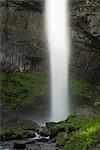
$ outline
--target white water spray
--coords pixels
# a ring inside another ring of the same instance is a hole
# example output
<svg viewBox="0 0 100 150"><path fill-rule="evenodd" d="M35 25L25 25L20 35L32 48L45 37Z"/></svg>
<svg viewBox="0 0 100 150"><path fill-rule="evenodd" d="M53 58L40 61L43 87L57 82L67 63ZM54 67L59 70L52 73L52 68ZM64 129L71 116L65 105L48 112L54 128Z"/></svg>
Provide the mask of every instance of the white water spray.
<svg viewBox="0 0 100 150"><path fill-rule="evenodd" d="M70 50L69 43L69 27L68 22L69 18L68 17L67 0L45 0L45 18L46 30L46 34L48 42L48 46L50 58L50 63L51 81L51 120L49 121L58 121L66 119L69 113L69 107L68 88L68 76L69 58L69 54Z"/></svg>

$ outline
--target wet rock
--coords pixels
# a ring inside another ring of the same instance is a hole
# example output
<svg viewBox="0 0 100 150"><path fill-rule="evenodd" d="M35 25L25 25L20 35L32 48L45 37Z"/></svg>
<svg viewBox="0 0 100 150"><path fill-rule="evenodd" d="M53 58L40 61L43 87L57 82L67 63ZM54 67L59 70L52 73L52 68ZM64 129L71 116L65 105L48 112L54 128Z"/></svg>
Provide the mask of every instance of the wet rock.
<svg viewBox="0 0 100 150"><path fill-rule="evenodd" d="M29 140L24 143L26 144L36 144L36 141L31 139L29 139Z"/></svg>
<svg viewBox="0 0 100 150"><path fill-rule="evenodd" d="M26 132L25 133L27 138L32 138L36 137L35 132L34 130L26 130Z"/></svg>
<svg viewBox="0 0 100 150"><path fill-rule="evenodd" d="M59 133L64 131L64 130L63 126L62 128L60 128L56 125L59 123L50 122L52 123L46 123L46 127L47 127L50 133L50 138L55 140L55 138L58 134Z"/></svg>
<svg viewBox="0 0 100 150"><path fill-rule="evenodd" d="M46 142L34 142L36 143L32 142L33 143L29 142L31 143L20 142L20 143L21 143L26 144L26 146L25 150L59 150L61 149L57 148L55 144L54 143ZM2 148L0 150L3 149L1 150L6 149L13 150L14 149L14 145L12 141L9 141L8 145L6 142L2 143L0 148ZM30 139L26 142L31 141L33 140ZM18 145L19 143L18 141L17 141L16 142ZM20 148L16 148L20 150L22 150ZM24 150L24 147L23 149Z"/></svg>
<svg viewBox="0 0 100 150"><path fill-rule="evenodd" d="M7 107L5 106L9 104L5 103L5 105L0 104L3 106L1 108L0 106L2 115L1 122L1 126L5 128L18 128L22 127L22 128L27 130L25 131L30 131L31 133L32 129L34 131L38 130L38 129L40 126L36 123L31 120L21 117L24 116L19 112L14 111L9 108L8 109L8 105ZM17 117L16 114L18 113L19 113ZM6 119L3 119L4 118Z"/></svg>
<svg viewBox="0 0 100 150"><path fill-rule="evenodd" d="M37 132L39 133L37 134L40 134L42 136L49 136L50 134L50 132L48 128L46 127L40 127Z"/></svg>
<svg viewBox="0 0 100 150"><path fill-rule="evenodd" d="M23 149L23 150L27 148L25 143L20 143L22 142L18 143L14 143L14 149L19 149L19 150Z"/></svg>
<svg viewBox="0 0 100 150"><path fill-rule="evenodd" d="M28 146L29 150L31 149L32 150L60 150L59 147L58 149L54 143L41 142L37 142L39 143L33 144Z"/></svg>
<svg viewBox="0 0 100 150"><path fill-rule="evenodd" d="M55 137L55 135L56 137L59 132L58 128L56 127L56 123L52 122L48 123L46 123L46 127L47 127L50 133L50 137L51 139Z"/></svg>
<svg viewBox="0 0 100 150"><path fill-rule="evenodd" d="M38 142L48 142L50 140L47 138L41 138L34 141Z"/></svg>
<svg viewBox="0 0 100 150"><path fill-rule="evenodd" d="M91 116L95 115L95 109L91 106L86 105L78 107L75 111L75 114L78 116L83 116L81 115L86 116Z"/></svg>
<svg viewBox="0 0 100 150"><path fill-rule="evenodd" d="M98 143L91 149L94 150L100 150L100 143Z"/></svg>
<svg viewBox="0 0 100 150"><path fill-rule="evenodd" d="M52 122L48 122L47 124L46 122L46 126L49 130L50 129L56 125L58 123Z"/></svg>
<svg viewBox="0 0 100 150"><path fill-rule="evenodd" d="M50 137L50 139L51 143L55 143L57 139L57 136L53 137Z"/></svg>

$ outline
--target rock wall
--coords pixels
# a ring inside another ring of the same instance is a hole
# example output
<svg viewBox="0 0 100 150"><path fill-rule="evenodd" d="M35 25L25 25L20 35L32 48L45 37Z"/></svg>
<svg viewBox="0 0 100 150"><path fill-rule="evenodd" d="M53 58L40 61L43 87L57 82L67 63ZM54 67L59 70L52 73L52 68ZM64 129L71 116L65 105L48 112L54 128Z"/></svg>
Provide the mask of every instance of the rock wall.
<svg viewBox="0 0 100 150"><path fill-rule="evenodd" d="M82 1L76 0L71 3L71 27L72 45L71 66L71 72L73 72L76 76L87 79L91 82L95 82L100 83L100 1L95 0L95 2L91 2L84 0Z"/></svg>
<svg viewBox="0 0 100 150"><path fill-rule="evenodd" d="M29 0L24 1L20 0L10 0L6 1L2 0L4 1L0 1L0 49L0 55L1 69L5 70L9 70L9 69L18 71L18 70L22 71L35 70L43 71L45 67L44 63L45 59L44 58L46 54L44 51L44 39L43 22L43 18L42 7L41 3L37 3L33 1L27 1Z"/></svg>
<svg viewBox="0 0 100 150"><path fill-rule="evenodd" d="M47 59L46 41L44 36L43 23L43 0L0 0L0 62L1 70L10 70L7 68L18 71L29 71L33 70L40 71L47 69ZM70 71L77 76L87 79L92 82L96 82L99 83L100 81L100 43L100 4L99 0L88 2L90 1L84 0L72 0L70 4L71 28L71 41L72 49L71 54Z"/></svg>

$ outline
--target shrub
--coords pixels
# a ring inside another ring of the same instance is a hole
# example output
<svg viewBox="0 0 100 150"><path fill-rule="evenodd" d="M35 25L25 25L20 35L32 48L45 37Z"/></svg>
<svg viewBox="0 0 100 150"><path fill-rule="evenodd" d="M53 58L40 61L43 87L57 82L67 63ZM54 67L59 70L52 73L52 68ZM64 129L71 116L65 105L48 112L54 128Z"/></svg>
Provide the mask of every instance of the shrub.
<svg viewBox="0 0 100 150"><path fill-rule="evenodd" d="M64 132L62 132L58 134L56 142L57 146L62 147L64 147L65 150L91 150L91 148L94 144L100 140L100 117L88 117L82 116L78 117L74 115L73 115L69 117L68 118L67 120L63 122L63 121L58 124L59 125L57 125L60 129L61 127L65 129ZM67 140L66 138L65 134L67 135Z"/></svg>
<svg viewBox="0 0 100 150"><path fill-rule="evenodd" d="M94 144L100 140L100 118L96 118L92 120L81 128L80 129L80 130L71 136L70 140L66 142L65 146L65 150L70 150L74 149L75 150L80 150L78 149L83 150L91 150L91 148Z"/></svg>
<svg viewBox="0 0 100 150"><path fill-rule="evenodd" d="M34 73L30 72L32 73L27 72L27 73L22 72L18 72L16 73L5 73L0 74L0 78L2 86L1 87L1 91L0 93L1 99L7 102L8 102L9 106L12 108L26 107L26 106L30 105L38 99L38 97L43 96L48 94L48 85L46 75L42 73L38 73L36 72Z"/></svg>
<svg viewBox="0 0 100 150"><path fill-rule="evenodd" d="M0 129L0 140L8 140L21 139L26 137L25 132L25 130L20 128L14 128L12 129Z"/></svg>

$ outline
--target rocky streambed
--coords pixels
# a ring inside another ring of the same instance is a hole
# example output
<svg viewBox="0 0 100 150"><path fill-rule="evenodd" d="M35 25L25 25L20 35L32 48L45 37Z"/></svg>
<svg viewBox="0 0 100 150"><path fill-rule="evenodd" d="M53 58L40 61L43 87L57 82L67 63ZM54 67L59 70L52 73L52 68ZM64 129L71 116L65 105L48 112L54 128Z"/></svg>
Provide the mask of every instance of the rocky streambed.
<svg viewBox="0 0 100 150"><path fill-rule="evenodd" d="M20 140L12 140L4 141L0 142L0 149L3 150L10 150L17 149L21 150L21 149L25 150L23 149L32 150L48 150L46 149L51 150L58 150L58 149L55 144L56 143L53 143L49 135L49 131L48 133L48 137L47 135L46 137L46 132L44 132L44 133L45 136L42 136L44 134L42 132L43 131L39 130L37 131L42 133L38 134L37 132L36 132L32 130L27 130L27 132L31 138L24 139ZM41 134L42 134L42 135L39 135ZM41 128L42 130L42 127Z"/></svg>
<svg viewBox="0 0 100 150"><path fill-rule="evenodd" d="M4 140L0 142L0 149L3 150L15 150L13 149L18 150L16 149L23 150L27 150L25 149L30 150L61 150L57 147L56 146L55 142L54 144L55 138L55 137L57 134L57 133L53 135L53 133L50 133L50 129L49 129L46 127L42 127L38 125L37 126L35 129L25 129L25 133L27 136L28 137L24 139L12 140L8 139L10 140ZM47 124L48 128L50 126L52 129L52 125L55 123L49 123Z"/></svg>
<svg viewBox="0 0 100 150"><path fill-rule="evenodd" d="M75 150L82 149L86 150L85 147L89 147L88 148L87 150L99 150L100 148L100 119L99 114L95 112L92 108L92 106L90 110L90 106L84 106L77 108L77 111L71 115L65 120L57 123L53 122L46 123L46 125L45 126L41 126L34 122L28 122L28 120L23 120L19 121L17 118L15 124L13 118L13 125L17 124L15 128L10 126L11 127L7 126L6 128L1 129L0 134L0 140L1 138L0 146L0 150L18 150L16 149L23 150L64 150L62 149L67 150L65 149L71 150L75 148ZM80 136L82 132L83 133L87 132L88 130L89 132L87 136L86 135ZM26 121L26 127L24 124L24 126L21 124L25 123ZM94 131L90 130L90 127L96 131ZM75 138L77 134L78 138ZM86 142L88 138L89 142ZM85 141L82 144L81 141ZM19 127L18 125L17 123L19 123ZM76 144L79 143L79 145ZM10 124L11 126L11 121Z"/></svg>
<svg viewBox="0 0 100 150"><path fill-rule="evenodd" d="M27 150L25 149L30 150L58 150L60 149L56 147L55 143L51 142L48 138L48 141L47 138L41 137L41 139L37 139L33 138L22 140L17 140L2 142L0 144L0 149L5 150L10 150L17 149L22 150L20 149Z"/></svg>
<svg viewBox="0 0 100 150"><path fill-rule="evenodd" d="M38 142L37 143L33 144L35 143L25 145L26 148L16 148L20 150L22 149L35 150L58 150L58 149L55 145L54 143ZM14 148L13 144L14 145L12 142L4 142L6 143L2 143L0 147L1 149L2 150L13 150Z"/></svg>

